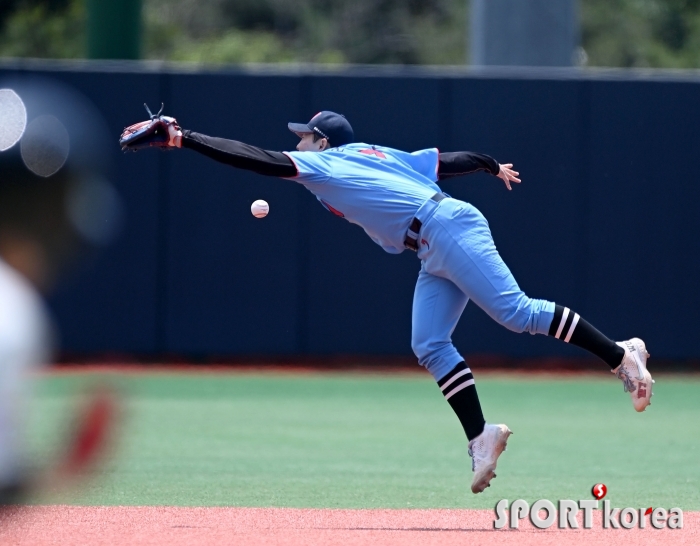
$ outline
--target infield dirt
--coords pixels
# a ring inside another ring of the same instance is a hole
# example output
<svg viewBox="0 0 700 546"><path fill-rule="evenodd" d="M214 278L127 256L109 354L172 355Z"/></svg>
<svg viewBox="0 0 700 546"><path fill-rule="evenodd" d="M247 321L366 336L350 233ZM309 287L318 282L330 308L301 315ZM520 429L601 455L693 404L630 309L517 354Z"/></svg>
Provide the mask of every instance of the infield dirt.
<svg viewBox="0 0 700 546"><path fill-rule="evenodd" d="M595 514L593 529L539 530L524 522L517 530L493 530L494 513L490 510L337 510L268 508L106 507L86 507L58 505L28 507L8 512L0 517L0 545L17 546L95 546L226 545L230 544L295 546L316 545L367 546L403 545L472 545L566 546L582 544L633 545L695 545L700 543L700 512L687 512L684 516L684 528L677 530L636 529L603 530L599 512Z"/></svg>

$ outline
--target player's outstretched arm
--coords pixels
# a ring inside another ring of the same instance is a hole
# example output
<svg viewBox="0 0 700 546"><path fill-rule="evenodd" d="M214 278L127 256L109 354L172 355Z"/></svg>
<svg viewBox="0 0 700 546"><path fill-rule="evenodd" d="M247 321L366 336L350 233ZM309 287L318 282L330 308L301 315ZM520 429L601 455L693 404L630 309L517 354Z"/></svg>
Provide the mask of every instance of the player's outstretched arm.
<svg viewBox="0 0 700 546"><path fill-rule="evenodd" d="M237 141L204 135L193 131L185 130L182 135L181 148L189 148L215 160L234 167L252 171L263 175L287 178L291 178L297 175L297 168L289 157L282 152L270 151Z"/></svg>
<svg viewBox="0 0 700 546"><path fill-rule="evenodd" d="M485 154L463 151L465 152L448 152L439 154L438 175L439 180L447 179L474 173L480 171L485 171L502 179L505 183L508 189L512 189L510 183L513 182L519 183L521 181L517 177L519 173L512 169L513 164L500 164L493 158Z"/></svg>
<svg viewBox="0 0 700 546"><path fill-rule="evenodd" d="M252 171L264 175L288 178L295 177L298 173L296 167L290 158L281 152L269 151L237 141L213 137L187 130L182 130L175 118L160 115L161 111L153 115L145 104L150 119L125 128L120 138L120 145L124 151L136 151L147 148L171 149L176 148L189 148L218 161L234 167Z"/></svg>

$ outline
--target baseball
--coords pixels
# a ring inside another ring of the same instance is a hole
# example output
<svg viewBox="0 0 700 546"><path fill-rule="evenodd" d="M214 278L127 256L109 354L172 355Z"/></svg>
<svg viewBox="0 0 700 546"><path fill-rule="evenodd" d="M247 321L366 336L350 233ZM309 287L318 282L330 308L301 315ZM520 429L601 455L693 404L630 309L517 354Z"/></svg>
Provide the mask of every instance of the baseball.
<svg viewBox="0 0 700 546"><path fill-rule="evenodd" d="M252 203L251 207L251 211L253 215L257 218L262 218L268 215L269 210L269 206L267 202L263 200L257 200Z"/></svg>

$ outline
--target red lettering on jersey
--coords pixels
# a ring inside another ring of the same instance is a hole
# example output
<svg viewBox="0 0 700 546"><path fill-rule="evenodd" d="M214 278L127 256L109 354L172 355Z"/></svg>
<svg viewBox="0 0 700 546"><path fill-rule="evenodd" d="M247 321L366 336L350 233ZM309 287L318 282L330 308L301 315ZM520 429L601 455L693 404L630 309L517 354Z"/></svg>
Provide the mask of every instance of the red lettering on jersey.
<svg viewBox="0 0 700 546"><path fill-rule="evenodd" d="M322 202L327 209L334 214L342 218L345 218L344 214L340 211L336 209L323 200Z"/></svg>
<svg viewBox="0 0 700 546"><path fill-rule="evenodd" d="M386 159L386 155L382 153L382 152L375 149L364 149L359 152L368 155L374 155L382 159Z"/></svg>

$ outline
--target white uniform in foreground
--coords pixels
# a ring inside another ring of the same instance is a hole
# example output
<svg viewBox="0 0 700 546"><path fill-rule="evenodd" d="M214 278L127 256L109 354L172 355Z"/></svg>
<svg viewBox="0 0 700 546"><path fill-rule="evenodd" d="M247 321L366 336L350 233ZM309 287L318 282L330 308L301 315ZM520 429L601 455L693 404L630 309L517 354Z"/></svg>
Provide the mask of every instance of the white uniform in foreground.
<svg viewBox="0 0 700 546"><path fill-rule="evenodd" d="M23 478L24 467L26 460L23 435L26 425L31 373L49 361L50 352L49 348L50 332L49 319L42 300L33 286L0 258L0 489L18 484Z"/></svg>

